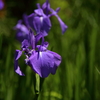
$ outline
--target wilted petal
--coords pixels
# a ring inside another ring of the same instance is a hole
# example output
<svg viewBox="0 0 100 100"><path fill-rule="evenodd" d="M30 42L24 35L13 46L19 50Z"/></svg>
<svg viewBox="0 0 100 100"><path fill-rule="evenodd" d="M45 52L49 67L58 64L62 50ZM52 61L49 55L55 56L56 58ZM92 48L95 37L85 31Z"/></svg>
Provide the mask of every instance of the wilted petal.
<svg viewBox="0 0 100 100"><path fill-rule="evenodd" d="M18 64L18 60L22 54L23 53L19 50L16 50L15 54L14 63L14 68L15 72L21 76L24 76L24 74L20 69L19 65Z"/></svg>
<svg viewBox="0 0 100 100"><path fill-rule="evenodd" d="M37 73L42 77L44 78L48 76L51 72L51 69L54 65L54 63L52 59L53 58L52 54L51 54L47 52L38 52L40 53L36 52L33 56L32 54L31 57L29 59L29 63L33 70Z"/></svg>

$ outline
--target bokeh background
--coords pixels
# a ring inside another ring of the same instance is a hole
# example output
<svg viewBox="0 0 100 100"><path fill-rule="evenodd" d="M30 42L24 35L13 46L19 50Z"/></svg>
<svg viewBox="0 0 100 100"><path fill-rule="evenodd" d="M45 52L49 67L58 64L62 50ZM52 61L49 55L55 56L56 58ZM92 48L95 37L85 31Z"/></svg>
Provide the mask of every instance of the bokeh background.
<svg viewBox="0 0 100 100"><path fill-rule="evenodd" d="M46 40L50 43L49 48L58 53L62 56L62 62L57 71L55 75L49 75L49 77L45 78L40 95L39 96L39 100L100 100L100 38L100 0L50 0L51 7L55 9L58 7L62 7L59 13L59 15L62 19L68 26L68 29L63 36L61 32L60 26L55 16L51 18L52 23L52 27ZM5 4L4 8L0 11L0 100L34 100L34 79L33 75L34 73L31 69L31 68L25 65L24 60L24 55L19 61L20 65L26 75L25 77L22 77L18 75L14 72L14 54L16 49L20 49L20 43L15 39L15 35L16 33L13 29L13 28L17 23L17 22L20 18L21 20L24 13L28 14L28 15L32 13L35 8L36 10L36 3L44 4L45 0L2 0Z"/></svg>

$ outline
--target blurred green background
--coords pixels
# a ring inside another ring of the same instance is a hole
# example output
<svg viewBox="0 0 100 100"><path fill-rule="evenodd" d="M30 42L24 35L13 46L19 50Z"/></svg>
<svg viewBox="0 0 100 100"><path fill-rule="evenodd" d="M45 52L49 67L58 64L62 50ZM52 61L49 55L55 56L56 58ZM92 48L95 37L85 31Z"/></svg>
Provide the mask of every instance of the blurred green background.
<svg viewBox="0 0 100 100"><path fill-rule="evenodd" d="M58 53L62 56L62 62L57 71L55 75L49 75L44 81L41 92L39 96L39 100L100 100L100 38L100 0L50 0L51 7L55 9L58 7L61 7L59 14L63 21L68 25L68 29L64 35L61 34L61 31L60 26L56 18L54 17L51 18L52 23L52 27L46 40L50 43L49 48ZM33 86L34 80L34 73L31 69L31 68L25 65L24 60L24 55L19 61L20 65L26 75L25 77L22 77L18 75L14 72L14 53L16 49L20 49L20 44L15 38L15 33L16 33L13 29L13 28L17 23L17 22L20 18L21 20L24 13L28 14L28 15L32 13L35 8L36 10L36 3L44 4L45 0L2 0L5 2L5 6L3 10L0 11L0 100L34 100L34 84Z"/></svg>

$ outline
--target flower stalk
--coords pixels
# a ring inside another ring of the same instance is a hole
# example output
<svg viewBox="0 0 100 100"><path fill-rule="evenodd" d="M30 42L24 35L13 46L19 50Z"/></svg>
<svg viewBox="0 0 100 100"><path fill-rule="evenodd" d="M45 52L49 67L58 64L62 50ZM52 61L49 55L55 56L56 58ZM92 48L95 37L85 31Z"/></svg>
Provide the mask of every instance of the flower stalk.
<svg viewBox="0 0 100 100"><path fill-rule="evenodd" d="M34 85L35 89L35 96L33 100L38 100L38 98L40 91L40 76L37 74L35 74L35 81L36 79L35 83L35 87Z"/></svg>

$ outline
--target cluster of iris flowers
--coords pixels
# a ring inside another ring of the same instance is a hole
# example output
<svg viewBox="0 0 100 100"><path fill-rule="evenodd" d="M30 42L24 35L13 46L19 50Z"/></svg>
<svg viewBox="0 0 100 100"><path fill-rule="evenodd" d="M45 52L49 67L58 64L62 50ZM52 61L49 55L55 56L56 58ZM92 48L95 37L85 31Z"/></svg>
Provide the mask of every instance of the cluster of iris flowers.
<svg viewBox="0 0 100 100"><path fill-rule="evenodd" d="M21 56L23 53L23 51L26 57L25 62L25 63L30 66L35 73L39 74L39 76L43 78L47 77L50 73L53 74L55 74L56 70L60 64L61 62L61 56L58 54L54 52L47 49L49 44L49 43L45 41L45 36L48 36L48 32L50 31L52 25L51 24L50 17L52 16L56 16L60 24L62 32L62 34L66 31L67 27L64 23L60 18L57 13L59 12L60 8L58 8L55 10L54 10L51 8L48 0L46 0L46 1L41 7L40 4L37 4L37 8L33 13L29 15L25 15L23 16L23 20L19 20L17 24L14 28L15 29L17 33L16 34L17 39L21 42L21 50L16 50L15 54L14 63L14 69L16 73L22 76L26 75L21 71L21 70L18 64L18 61ZM41 39L41 43L39 45L38 43Z"/></svg>

